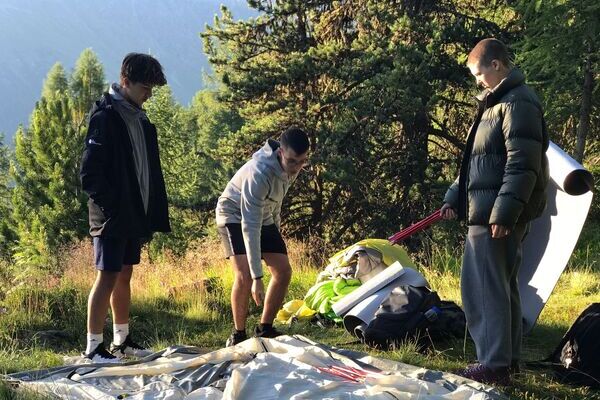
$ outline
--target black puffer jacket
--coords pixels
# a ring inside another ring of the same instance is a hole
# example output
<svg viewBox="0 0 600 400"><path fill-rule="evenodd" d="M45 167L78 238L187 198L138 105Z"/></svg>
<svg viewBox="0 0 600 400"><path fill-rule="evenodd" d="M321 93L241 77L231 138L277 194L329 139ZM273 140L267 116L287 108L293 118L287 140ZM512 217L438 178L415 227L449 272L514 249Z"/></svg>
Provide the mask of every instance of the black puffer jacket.
<svg viewBox="0 0 600 400"><path fill-rule="evenodd" d="M145 212L135 168L131 143L125 122L113 107L111 96L107 92L92 108L82 161L80 176L83 190L90 197L88 202L90 231L91 236L101 236L131 238L149 238L153 232L166 232L170 231L166 191L160 163L156 127L146 119L142 121L146 142L150 179L150 193L147 213Z"/></svg>
<svg viewBox="0 0 600 400"><path fill-rule="evenodd" d="M444 201L458 211L459 218L467 220L468 225L484 225L497 224L512 228L517 223L525 223L541 215L545 207L546 199L546 187L549 178L546 152L549 142L543 118L541 105L536 95L525 83L524 75L517 69L513 69L494 91L486 91L478 96L479 110L476 120L470 130L461 166L459 177L447 192Z"/></svg>

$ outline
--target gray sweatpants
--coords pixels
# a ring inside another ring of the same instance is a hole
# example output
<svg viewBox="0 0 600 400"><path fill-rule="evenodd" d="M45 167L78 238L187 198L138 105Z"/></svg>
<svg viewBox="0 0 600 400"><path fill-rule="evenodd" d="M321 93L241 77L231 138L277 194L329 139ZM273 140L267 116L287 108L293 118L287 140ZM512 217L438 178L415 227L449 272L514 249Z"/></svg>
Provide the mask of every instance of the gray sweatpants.
<svg viewBox="0 0 600 400"><path fill-rule="evenodd" d="M522 254L522 242L528 229L528 224L518 224L508 236L500 239L492 239L490 226L469 226L462 266L461 279L461 288L463 304L469 331L475 343L479 363L490 368L506 367L520 359L522 332L522 314L517 280Z"/></svg>

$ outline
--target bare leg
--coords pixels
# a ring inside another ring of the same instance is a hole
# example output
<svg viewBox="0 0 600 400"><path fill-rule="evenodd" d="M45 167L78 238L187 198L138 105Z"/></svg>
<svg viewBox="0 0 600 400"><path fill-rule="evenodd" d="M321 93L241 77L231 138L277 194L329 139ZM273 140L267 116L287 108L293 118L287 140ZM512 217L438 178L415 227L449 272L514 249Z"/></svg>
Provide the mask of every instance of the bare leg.
<svg viewBox="0 0 600 400"><path fill-rule="evenodd" d="M235 276L231 294L231 301L234 324L236 330L245 330L252 284L252 279L250 273L250 269L246 255L237 255L230 257L234 271Z"/></svg>
<svg viewBox="0 0 600 400"><path fill-rule="evenodd" d="M291 279L291 268L287 254L271 253L263 253L262 255L270 270L272 277L266 292L263 312L261 318L261 323L268 324L272 324L277 312L282 305Z"/></svg>
<svg viewBox="0 0 600 400"><path fill-rule="evenodd" d="M132 265L123 265L121 272L119 272L110 299L110 303L113 315L113 324L127 324L129 321L129 313L131 301L131 294L130 283L133 269Z"/></svg>
<svg viewBox="0 0 600 400"><path fill-rule="evenodd" d="M96 279L88 297L87 326L88 333L95 334L102 334L105 320L108 310L111 295L117 279L119 272L104 271L98 271Z"/></svg>

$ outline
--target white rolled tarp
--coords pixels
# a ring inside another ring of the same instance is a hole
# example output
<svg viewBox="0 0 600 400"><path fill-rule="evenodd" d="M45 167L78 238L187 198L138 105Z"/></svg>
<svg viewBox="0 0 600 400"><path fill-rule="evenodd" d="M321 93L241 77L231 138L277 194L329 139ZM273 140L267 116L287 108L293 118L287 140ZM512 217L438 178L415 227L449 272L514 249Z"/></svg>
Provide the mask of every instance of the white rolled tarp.
<svg viewBox="0 0 600 400"><path fill-rule="evenodd" d="M342 317L355 306L366 298L375 293L397 279L402 275L406 275L403 280L405 285L420 286L426 286L427 282L423 285L424 278L411 268L405 268L398 260L363 284L357 289L342 298L331 307L338 316Z"/></svg>
<svg viewBox="0 0 600 400"><path fill-rule="evenodd" d="M332 309L337 315L341 317L347 313L352 308L365 298L376 292L406 272L400 262L396 261L387 268L382 271L374 277L364 283L357 289L345 296L336 303L332 305Z"/></svg>
<svg viewBox="0 0 600 400"><path fill-rule="evenodd" d="M343 324L346 330L357 337L362 338L362 333L368 324L373 320L380 305L387 299L394 289L400 286L408 285L416 287L429 287L428 283L420 273L410 268L403 268L404 273L400 276L372 294L364 298L360 301L345 314L343 318Z"/></svg>
<svg viewBox="0 0 600 400"><path fill-rule="evenodd" d="M382 302L389 296L393 289L399 286L406 285L418 287L429 287L428 283L422 275L414 269L402 266L401 262L397 261L364 283L358 288L337 302L331 307L338 316L343 317L344 328L352 334L357 335L356 329L365 326L374 319L375 314Z"/></svg>
<svg viewBox="0 0 600 400"><path fill-rule="evenodd" d="M549 162L550 180L547 191L547 206L542 216L531 223L531 229L523 244L523 257L519 275L519 283L525 332L531 330L567 264L576 244L582 229L592 201L593 177L583 166L573 159L555 144L551 142L546 154Z"/></svg>

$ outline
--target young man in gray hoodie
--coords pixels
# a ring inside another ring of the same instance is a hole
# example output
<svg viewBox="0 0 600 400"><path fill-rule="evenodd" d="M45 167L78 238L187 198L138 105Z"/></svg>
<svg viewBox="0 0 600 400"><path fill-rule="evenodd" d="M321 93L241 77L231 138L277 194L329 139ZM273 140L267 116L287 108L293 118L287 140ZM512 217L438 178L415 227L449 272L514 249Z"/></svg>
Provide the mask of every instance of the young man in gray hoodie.
<svg viewBox="0 0 600 400"><path fill-rule="evenodd" d="M228 347L247 339L246 324L250 294L258 306L264 304L260 325L255 328L255 337L275 337L281 334L272 326L277 310L281 307L291 278L291 270L285 243L280 234L280 217L282 201L290 186L307 161L309 146L308 137L304 131L296 127L290 127L282 133L279 142L269 139L263 147L234 175L219 198L216 210L217 225L227 258L231 260L235 275L231 296L234 330L226 343ZM272 277L265 297L261 257L265 261L270 270Z"/></svg>

